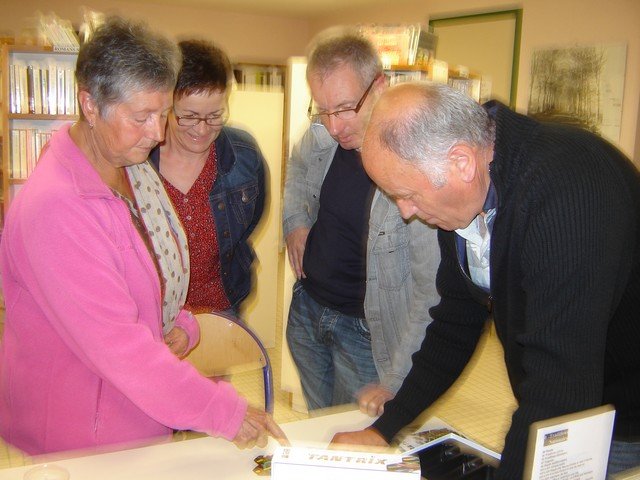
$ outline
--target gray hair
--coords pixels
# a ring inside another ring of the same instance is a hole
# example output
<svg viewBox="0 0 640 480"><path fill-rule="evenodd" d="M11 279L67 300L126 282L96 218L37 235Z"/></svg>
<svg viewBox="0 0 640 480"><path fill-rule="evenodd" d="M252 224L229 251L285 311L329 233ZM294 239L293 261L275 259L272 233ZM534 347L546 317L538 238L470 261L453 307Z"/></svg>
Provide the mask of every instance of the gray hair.
<svg viewBox="0 0 640 480"><path fill-rule="evenodd" d="M350 66L359 78L363 89L378 75L382 73L382 64L375 46L354 27L339 26L326 29L315 36L307 49L307 79L313 75L318 75L323 79L336 69L344 65Z"/></svg>
<svg viewBox="0 0 640 480"><path fill-rule="evenodd" d="M379 132L379 140L383 146L404 160L418 167L429 179L435 187L445 186L448 169L448 153L453 146L463 143L471 146L484 148L493 146L495 135L495 126L484 108L468 96L443 84L424 82L401 85L397 88L416 88L419 98L413 108L392 118L383 120Z"/></svg>
<svg viewBox="0 0 640 480"><path fill-rule="evenodd" d="M116 16L111 16L97 28L88 41L81 46L76 63L76 78L79 89L87 91L94 99L102 117L115 105L124 101L134 93L146 90L173 90L181 62L180 52L175 43L160 35L152 32L142 23L135 23Z"/></svg>

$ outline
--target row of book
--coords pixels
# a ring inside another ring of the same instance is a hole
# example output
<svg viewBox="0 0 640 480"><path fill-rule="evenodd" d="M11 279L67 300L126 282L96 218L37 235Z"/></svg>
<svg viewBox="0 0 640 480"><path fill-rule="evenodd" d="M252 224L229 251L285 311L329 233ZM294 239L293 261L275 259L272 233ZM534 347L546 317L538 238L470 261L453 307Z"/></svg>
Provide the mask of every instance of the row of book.
<svg viewBox="0 0 640 480"><path fill-rule="evenodd" d="M363 24L358 27L361 34L370 39L378 51L384 68L388 68L393 65L417 65L426 66L433 60L437 43L437 36L431 31L430 27L417 24Z"/></svg>
<svg viewBox="0 0 640 480"><path fill-rule="evenodd" d="M449 78L448 85L454 89L458 90L472 98L478 102L482 101L481 100L481 78Z"/></svg>
<svg viewBox="0 0 640 480"><path fill-rule="evenodd" d="M46 38L45 45L51 45L54 51L63 52L79 52L79 40L70 21L59 18L55 13L51 13L44 15L38 13L39 21L39 26L40 36Z"/></svg>
<svg viewBox="0 0 640 480"><path fill-rule="evenodd" d="M77 104L77 86L73 68L65 68L65 65L51 64L44 66L35 64L15 63L10 65L9 72L10 94L10 112L20 114L78 115L79 110Z"/></svg>
<svg viewBox="0 0 640 480"><path fill-rule="evenodd" d="M234 77L238 90L252 90L278 92L284 91L284 71L282 67L278 66L268 66L245 64L236 64L233 69Z"/></svg>
<svg viewBox="0 0 640 480"><path fill-rule="evenodd" d="M443 61L436 60L432 60L429 65L424 67L411 69L392 69L385 72L390 85L406 82L421 81L428 80L437 83L448 83L449 75L448 63Z"/></svg>
<svg viewBox="0 0 640 480"><path fill-rule="evenodd" d="M55 130L51 129L44 129L26 128L24 129L14 129L10 130L10 142L11 148L8 174L10 179L26 179L33 171L36 165L42 149L48 142Z"/></svg>

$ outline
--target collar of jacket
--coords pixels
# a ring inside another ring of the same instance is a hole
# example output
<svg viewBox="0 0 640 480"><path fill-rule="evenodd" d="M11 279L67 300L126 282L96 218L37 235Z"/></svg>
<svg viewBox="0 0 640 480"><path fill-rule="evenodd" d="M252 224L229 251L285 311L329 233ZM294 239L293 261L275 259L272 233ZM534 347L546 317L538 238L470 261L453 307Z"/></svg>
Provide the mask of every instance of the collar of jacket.
<svg viewBox="0 0 640 480"><path fill-rule="evenodd" d="M66 124L61 127L59 133L48 147L54 151L62 166L67 169L71 177L75 190L79 196L87 198L106 198L110 199L115 198L109 188L103 181L86 156L74 142L70 135L70 130L71 124Z"/></svg>

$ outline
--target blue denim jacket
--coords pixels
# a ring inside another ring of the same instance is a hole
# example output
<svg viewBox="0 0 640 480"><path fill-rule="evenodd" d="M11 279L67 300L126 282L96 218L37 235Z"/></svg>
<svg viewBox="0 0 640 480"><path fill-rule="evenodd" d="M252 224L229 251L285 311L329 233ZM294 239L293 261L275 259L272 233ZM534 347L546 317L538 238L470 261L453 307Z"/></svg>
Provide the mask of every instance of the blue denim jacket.
<svg viewBox="0 0 640 480"><path fill-rule="evenodd" d="M320 192L324 178L331 164L338 145L323 126L318 124L312 124L299 142L293 147L292 152L287 164L285 184L283 214L283 233L285 237L294 230L300 227L311 228L317 218L318 213Z"/></svg>
<svg viewBox="0 0 640 480"><path fill-rule="evenodd" d="M367 282L365 302L365 317L371 334L373 355L382 386L395 393L412 365L411 356L420 346L425 334L426 327L431 321L428 309L440 301L435 286L435 277L440 258L436 230L417 220L406 223L402 218L394 202L378 190L374 197L371 209L367 250ZM323 126L313 124L294 148L288 162L284 196L283 227L285 236L298 227L311 227L317 218L320 190L338 145Z"/></svg>
<svg viewBox="0 0 640 480"><path fill-rule="evenodd" d="M367 254L367 287L365 301L365 316L371 333L373 354L382 386L396 393L412 365L411 355L419 349L426 333L426 329L432 320L428 310L439 303L440 299L436 289L435 280L440 261L440 253L436 229L417 219L407 222L401 216L396 204L379 189L374 196L370 215Z"/></svg>
<svg viewBox="0 0 640 480"><path fill-rule="evenodd" d="M219 247L222 279L226 294L232 308L237 309L242 300L248 295L251 287L251 266L254 254L247 241L262 216L266 199L265 184L266 168L264 159L254 138L247 132L232 127L224 127L215 141L217 160L217 175L209 195L210 205L214 219ZM159 170L159 147L151 152L150 162Z"/></svg>

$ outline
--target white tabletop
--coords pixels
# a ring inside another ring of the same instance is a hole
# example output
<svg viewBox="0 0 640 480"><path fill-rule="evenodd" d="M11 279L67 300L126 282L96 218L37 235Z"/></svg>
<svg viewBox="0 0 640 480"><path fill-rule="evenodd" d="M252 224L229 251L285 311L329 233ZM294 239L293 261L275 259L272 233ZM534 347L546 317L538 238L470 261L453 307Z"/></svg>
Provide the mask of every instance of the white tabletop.
<svg viewBox="0 0 640 480"><path fill-rule="evenodd" d="M213 478L257 480L261 478L251 471L255 466L253 459L259 454L271 454L277 442L273 441L264 449L240 450L231 443L221 439L205 437L200 438L102 454L77 457L48 463L64 467L70 474L70 480L86 479L91 480L123 480L127 479L144 480L184 479L193 480L209 480ZM373 420L357 411L349 411L281 425L294 446L311 446L325 448L335 432L361 429L371 424ZM0 470L0 480L22 480L25 472L35 467L31 466Z"/></svg>

